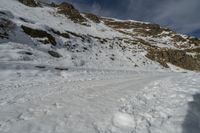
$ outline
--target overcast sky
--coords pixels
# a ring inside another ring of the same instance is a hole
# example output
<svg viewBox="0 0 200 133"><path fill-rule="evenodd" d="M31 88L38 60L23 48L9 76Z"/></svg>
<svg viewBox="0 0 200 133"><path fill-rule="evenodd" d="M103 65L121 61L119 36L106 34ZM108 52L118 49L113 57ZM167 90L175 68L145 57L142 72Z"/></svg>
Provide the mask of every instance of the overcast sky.
<svg viewBox="0 0 200 133"><path fill-rule="evenodd" d="M124 19L130 19L144 21L148 21L160 24L164 26L166 26L178 32L190 34L191 32L193 35L200 36L200 0L49 0L52 1L60 2L62 1L66 1L74 4L76 8L77 8L82 11L92 12L99 15L103 16L114 17Z"/></svg>

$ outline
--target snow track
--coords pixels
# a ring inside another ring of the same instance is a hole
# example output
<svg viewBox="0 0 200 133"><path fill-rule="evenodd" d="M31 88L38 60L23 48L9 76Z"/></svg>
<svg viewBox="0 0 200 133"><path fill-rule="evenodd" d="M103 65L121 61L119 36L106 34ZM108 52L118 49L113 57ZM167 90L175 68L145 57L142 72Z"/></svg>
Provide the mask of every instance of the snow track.
<svg viewBox="0 0 200 133"><path fill-rule="evenodd" d="M47 78L36 77L28 78L23 76L12 80L7 80L1 81L0 98L1 99L0 104L1 108L0 113L1 126L0 127L1 132L36 132L52 132L53 129L49 129L64 122L63 117L70 117L68 124L72 124L69 126L65 125L59 125L62 126L58 129L63 129L63 131L78 132L76 127L86 128L84 132L94 132L92 127L86 127L92 125L96 122L108 117L120 104L119 99L129 94L133 94L143 87L138 87L139 81L143 81L150 82L148 77L145 78L140 76L139 74L135 74L131 75L126 73L123 74L123 78L115 75L104 74L105 78L99 76L95 73L85 73L74 81L66 80L62 80L58 77L46 79ZM96 75L97 79L92 79L87 75L92 75L92 74ZM54 117L60 121L58 122L51 117ZM137 84L137 88L133 87ZM84 130L81 128L80 132Z"/></svg>
<svg viewBox="0 0 200 133"><path fill-rule="evenodd" d="M164 129L170 126L173 127L175 123L179 122L179 128L187 112L187 104L192 95L199 91L197 83L198 74L195 78L187 74L157 73L152 73L120 71L111 72L95 71L83 71L78 73L72 72L66 72L64 77L60 76L48 77L32 76L27 77L22 75L17 79L14 75L12 80L1 80L0 95L0 133L64 133L68 132L73 133L92 133L97 132L104 133L111 132L115 133L130 132L148 132L152 131L159 132L159 129ZM192 88L189 90L183 89L187 85ZM180 80L184 75L188 75L185 79ZM182 129L175 128L177 132ZM188 84L188 79L192 82Z"/></svg>

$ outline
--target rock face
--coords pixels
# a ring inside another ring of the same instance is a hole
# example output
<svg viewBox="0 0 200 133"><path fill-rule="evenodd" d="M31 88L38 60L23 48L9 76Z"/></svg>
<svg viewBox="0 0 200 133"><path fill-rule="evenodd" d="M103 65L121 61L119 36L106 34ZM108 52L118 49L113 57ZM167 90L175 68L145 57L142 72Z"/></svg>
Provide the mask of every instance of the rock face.
<svg viewBox="0 0 200 133"><path fill-rule="evenodd" d="M59 5L54 5L54 7L57 7L58 11L58 13L63 14L65 15L73 21L77 23L80 23L88 21L82 16L78 10L74 8L74 6L68 3L64 2Z"/></svg>
<svg viewBox="0 0 200 133"><path fill-rule="evenodd" d="M103 19L104 23L109 26L115 29L134 29L134 33L133 34L141 35L142 36L146 36L144 37L148 36L159 37L160 34L165 31L167 32L171 31L169 29L160 27L161 26L157 24L145 23L138 22L126 21L116 21L112 19Z"/></svg>
<svg viewBox="0 0 200 133"><path fill-rule="evenodd" d="M12 28L9 26L12 26L12 22L6 19L4 19L0 18L0 38L8 38L8 31Z"/></svg>
<svg viewBox="0 0 200 133"><path fill-rule="evenodd" d="M39 4L36 0L20 0L18 1L24 4L24 5L32 7L36 7L40 5Z"/></svg>
<svg viewBox="0 0 200 133"><path fill-rule="evenodd" d="M192 70L196 70L200 71L200 49L181 50L169 49L161 50L151 49L150 49L147 55L145 55L149 58L158 62L165 67L168 67L167 63L171 63L172 64L180 67L185 69Z"/></svg>
<svg viewBox="0 0 200 133"><path fill-rule="evenodd" d="M4 38L3 39L5 38L8 39L9 37L9 33L13 32L13 30L14 30L16 26L9 18L10 17L8 17L6 12L1 12L0 10L0 38Z"/></svg>
<svg viewBox="0 0 200 133"><path fill-rule="evenodd" d="M99 17L91 13L85 13L85 16L89 19L96 23L100 23L100 21Z"/></svg>
<svg viewBox="0 0 200 133"><path fill-rule="evenodd" d="M36 29L31 29L33 28L27 27L22 25L21 27L26 34L34 38L46 38L49 40L45 40L44 44L45 42L45 44L49 43L53 45L56 45L56 41L54 37L50 34L45 31Z"/></svg>

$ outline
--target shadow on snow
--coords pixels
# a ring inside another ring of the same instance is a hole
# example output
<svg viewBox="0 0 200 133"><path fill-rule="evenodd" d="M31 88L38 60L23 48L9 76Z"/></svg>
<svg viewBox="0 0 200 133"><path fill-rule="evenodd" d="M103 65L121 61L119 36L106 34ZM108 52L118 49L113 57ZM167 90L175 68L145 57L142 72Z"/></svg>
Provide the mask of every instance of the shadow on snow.
<svg viewBox="0 0 200 133"><path fill-rule="evenodd" d="M189 108L186 116L184 121L182 125L183 129L183 133L200 133L200 94L196 94L194 95L193 96L194 101L193 99L193 101L188 103L188 108Z"/></svg>

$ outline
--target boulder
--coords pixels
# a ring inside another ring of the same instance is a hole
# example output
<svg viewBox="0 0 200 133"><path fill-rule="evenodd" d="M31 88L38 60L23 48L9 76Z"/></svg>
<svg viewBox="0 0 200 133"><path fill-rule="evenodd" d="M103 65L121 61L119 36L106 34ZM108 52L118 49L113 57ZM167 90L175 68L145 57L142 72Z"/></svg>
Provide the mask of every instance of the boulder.
<svg viewBox="0 0 200 133"><path fill-rule="evenodd" d="M52 51L48 51L48 52L52 57L59 58L63 56L58 53L59 52Z"/></svg>

